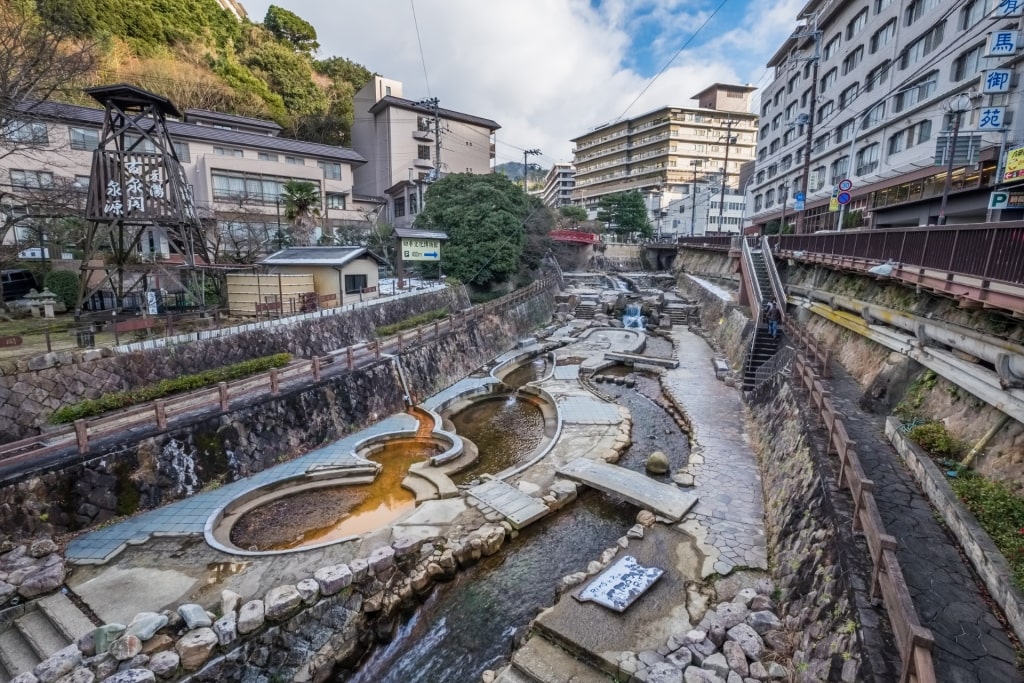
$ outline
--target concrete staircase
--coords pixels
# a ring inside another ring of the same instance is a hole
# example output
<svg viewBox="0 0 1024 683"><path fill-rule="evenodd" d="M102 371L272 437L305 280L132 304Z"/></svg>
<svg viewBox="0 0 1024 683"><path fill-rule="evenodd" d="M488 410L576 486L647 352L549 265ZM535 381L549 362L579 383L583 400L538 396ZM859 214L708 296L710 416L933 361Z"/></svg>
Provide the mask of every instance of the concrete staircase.
<svg viewBox="0 0 1024 683"><path fill-rule="evenodd" d="M6 683L19 674L32 670L39 662L74 642L79 637L97 627L64 593L56 593L25 604L10 608L0 614L0 683Z"/></svg>
<svg viewBox="0 0 1024 683"><path fill-rule="evenodd" d="M613 680L611 676L573 657L568 651L546 639L539 633L534 631L527 642L514 653L511 663L495 678L495 683L608 683Z"/></svg>
<svg viewBox="0 0 1024 683"><path fill-rule="evenodd" d="M582 300L575 308L573 313L576 318L581 319L593 319L594 315L597 311L599 305L597 301L587 300Z"/></svg>
<svg viewBox="0 0 1024 683"><path fill-rule="evenodd" d="M674 326L678 325L683 326L689 325L693 317L696 313L696 307L690 304L679 305L667 304L664 309L663 314L667 316Z"/></svg>
<svg viewBox="0 0 1024 683"><path fill-rule="evenodd" d="M762 323L755 331L751 347L744 362L742 390L749 391L755 389L755 378L757 369L774 356L779 348L779 339L772 338L768 331L767 321L762 319ZM771 286L771 281L768 270L770 266L765 260L763 252L756 250L751 252L754 269L754 278L761 295L761 301L766 302L774 298L774 293ZM781 306L785 306L785 301L777 303Z"/></svg>

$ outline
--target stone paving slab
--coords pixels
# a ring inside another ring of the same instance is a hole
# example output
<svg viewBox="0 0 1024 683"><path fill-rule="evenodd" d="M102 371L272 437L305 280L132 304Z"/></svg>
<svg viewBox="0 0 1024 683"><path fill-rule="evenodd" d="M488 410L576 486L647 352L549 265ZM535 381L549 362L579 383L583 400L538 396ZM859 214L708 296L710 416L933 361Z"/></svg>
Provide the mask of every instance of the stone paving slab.
<svg viewBox="0 0 1024 683"><path fill-rule="evenodd" d="M580 365L562 365L554 367L553 378L559 380L577 380L579 376Z"/></svg>
<svg viewBox="0 0 1024 683"><path fill-rule="evenodd" d="M591 396L571 396L557 402L562 418L563 423L598 425L609 425L621 423L622 419L617 406Z"/></svg>
<svg viewBox="0 0 1024 683"><path fill-rule="evenodd" d="M640 473L607 463L579 457L558 470L561 475L602 491L619 497L644 509L650 510L673 521L679 521L697 502L697 497L691 493L686 492L673 485L660 483Z"/></svg>
<svg viewBox="0 0 1024 683"><path fill-rule="evenodd" d="M922 625L931 630L935 641L933 659L939 680L960 683L999 683L1024 681L1024 676L1015 666L1016 652L1009 637L990 607L987 598L978 588L980 581L959 551L955 540L938 521L927 499L884 434L885 416L863 412L858 405L864 391L841 367L835 366L833 378L825 382L849 435L857 444L856 450L867 477L874 481L874 495L886 532L898 539L896 554Z"/></svg>
<svg viewBox="0 0 1024 683"><path fill-rule="evenodd" d="M674 327L672 334L679 366L666 371L662 378L662 387L684 412L691 426L691 454L685 471L692 476L699 501L678 528L694 536L705 555L703 575L728 574L734 569L743 567L767 569L767 543L764 527L764 512L760 468L755 452L744 430L744 407L738 390L727 386L715 377L713 365L714 353L703 339L683 328Z"/></svg>
<svg viewBox="0 0 1024 683"><path fill-rule="evenodd" d="M337 465L340 461L354 458L351 454L356 444L368 438L389 432L415 429L418 423L412 415L396 414L358 432L285 463L213 490L196 493L188 498L138 515L129 520L87 533L70 541L64 554L70 562L81 564L101 564L112 558L128 544L142 543L155 535L179 535L202 534L207 520L213 513L244 493L282 479L304 474L309 467L320 465Z"/></svg>
<svg viewBox="0 0 1024 683"><path fill-rule="evenodd" d="M502 515L516 528L521 528L544 516L549 512L549 508L537 499L502 481L493 480L467 490L468 494Z"/></svg>

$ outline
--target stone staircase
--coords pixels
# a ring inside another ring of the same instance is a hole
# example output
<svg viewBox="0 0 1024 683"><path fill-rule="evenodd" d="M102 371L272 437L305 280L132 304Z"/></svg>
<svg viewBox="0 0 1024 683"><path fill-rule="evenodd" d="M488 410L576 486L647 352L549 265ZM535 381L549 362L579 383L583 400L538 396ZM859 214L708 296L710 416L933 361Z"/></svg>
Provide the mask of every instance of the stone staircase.
<svg viewBox="0 0 1024 683"><path fill-rule="evenodd" d="M59 592L28 603L9 608L0 614L0 683L7 683L19 674L30 671L42 660L71 644L79 637L97 627L65 594Z"/></svg>
<svg viewBox="0 0 1024 683"><path fill-rule="evenodd" d="M581 319L593 319L594 315L598 309L598 302L590 300L582 300L576 306L573 313L576 318Z"/></svg>
<svg viewBox="0 0 1024 683"><path fill-rule="evenodd" d="M692 317L696 312L696 307L690 304L682 305L674 305L670 304L665 306L663 313L667 316L674 326L685 326L690 324Z"/></svg>
<svg viewBox="0 0 1024 683"><path fill-rule="evenodd" d="M575 658L567 651L558 645L544 638L542 634L534 631L528 641L516 651L510 664L498 673L494 683L585 683L608 683L613 679L606 673L592 667L582 661Z"/></svg>

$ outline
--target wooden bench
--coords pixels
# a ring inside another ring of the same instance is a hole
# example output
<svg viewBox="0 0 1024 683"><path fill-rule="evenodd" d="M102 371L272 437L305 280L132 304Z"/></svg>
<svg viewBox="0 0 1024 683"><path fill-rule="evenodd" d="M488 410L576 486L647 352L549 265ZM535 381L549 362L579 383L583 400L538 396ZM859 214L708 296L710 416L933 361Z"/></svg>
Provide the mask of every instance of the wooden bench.
<svg viewBox="0 0 1024 683"><path fill-rule="evenodd" d="M116 322L114 325L114 331L118 333L135 331L148 330L156 326L162 322L154 318L135 318Z"/></svg>

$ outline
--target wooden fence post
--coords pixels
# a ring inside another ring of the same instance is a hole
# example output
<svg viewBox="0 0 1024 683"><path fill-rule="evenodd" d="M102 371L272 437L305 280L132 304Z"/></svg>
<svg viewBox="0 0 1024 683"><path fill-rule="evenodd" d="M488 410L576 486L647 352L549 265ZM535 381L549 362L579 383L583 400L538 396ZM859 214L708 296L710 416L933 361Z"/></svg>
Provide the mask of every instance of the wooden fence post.
<svg viewBox="0 0 1024 683"><path fill-rule="evenodd" d="M402 353L403 351L403 333L400 331L398 334L398 353Z"/></svg>
<svg viewBox="0 0 1024 683"><path fill-rule="evenodd" d="M353 348L351 345L346 348L347 354L347 366L350 371L354 368L354 355Z"/></svg>
<svg viewBox="0 0 1024 683"><path fill-rule="evenodd" d="M158 399L154 401L154 406L157 425L159 429L164 430L167 428L166 401Z"/></svg>
<svg viewBox="0 0 1024 683"><path fill-rule="evenodd" d="M220 405L221 412L227 412L229 409L228 386L226 382L219 382L218 386Z"/></svg>
<svg viewBox="0 0 1024 683"><path fill-rule="evenodd" d="M88 450L88 428L86 420L82 419L74 420L74 423L77 443L80 454L85 454Z"/></svg>
<svg viewBox="0 0 1024 683"><path fill-rule="evenodd" d="M279 372L277 368L270 369L270 373L271 394L276 396L279 392Z"/></svg>
<svg viewBox="0 0 1024 683"><path fill-rule="evenodd" d="M376 359L379 359L381 355L381 341L379 338L375 340L375 349L374 353Z"/></svg>
<svg viewBox="0 0 1024 683"><path fill-rule="evenodd" d="M321 358L317 356L312 359L312 372L314 381L319 382L321 378Z"/></svg>

